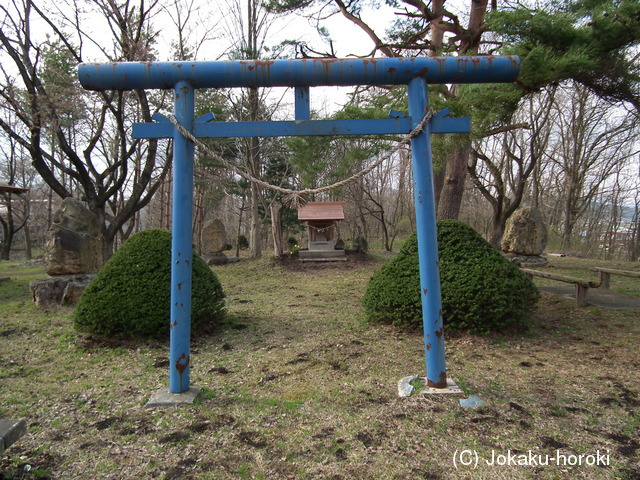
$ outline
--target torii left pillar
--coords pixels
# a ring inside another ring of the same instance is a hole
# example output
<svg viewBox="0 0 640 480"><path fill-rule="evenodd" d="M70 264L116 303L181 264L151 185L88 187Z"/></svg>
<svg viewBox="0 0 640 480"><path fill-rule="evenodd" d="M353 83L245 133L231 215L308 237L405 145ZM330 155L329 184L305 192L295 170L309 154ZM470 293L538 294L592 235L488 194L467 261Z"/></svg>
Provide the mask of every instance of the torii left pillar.
<svg viewBox="0 0 640 480"><path fill-rule="evenodd" d="M173 139L173 163L172 226L170 332L169 377L169 390L163 387L152 396L146 406L156 406L193 403L200 392L202 388L190 386L191 286L192 282L192 246L193 242L192 223L192 212L193 208L192 195L194 184L194 144L186 138L174 126ZM174 114L178 122L189 131L193 130L195 106L195 90L187 81L180 81L174 87Z"/></svg>
<svg viewBox="0 0 640 480"><path fill-rule="evenodd" d="M170 366L169 391L174 394L188 391L190 383L190 326L193 234L192 233L192 195L194 183L194 145L175 128L173 139L174 147L174 165L172 235L172 258L170 348ZM194 89L186 82L179 82L174 89L174 111L178 122L191 132L194 120L195 98Z"/></svg>

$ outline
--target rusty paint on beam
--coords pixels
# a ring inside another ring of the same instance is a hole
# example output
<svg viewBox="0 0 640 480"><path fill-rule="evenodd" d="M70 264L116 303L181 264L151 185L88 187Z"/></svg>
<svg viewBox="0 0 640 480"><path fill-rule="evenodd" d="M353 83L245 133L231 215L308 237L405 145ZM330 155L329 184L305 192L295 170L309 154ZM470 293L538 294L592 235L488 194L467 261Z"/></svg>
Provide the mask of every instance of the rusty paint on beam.
<svg viewBox="0 0 640 480"><path fill-rule="evenodd" d="M408 58L256 60L195 62L147 62L85 63L80 65L78 73L83 88L96 90L172 89L180 82L187 82L194 88L326 86L374 85L393 85L406 84L415 78L423 78L429 83L494 83L515 81L519 72L519 58L512 56L465 56L461 57L420 57Z"/></svg>

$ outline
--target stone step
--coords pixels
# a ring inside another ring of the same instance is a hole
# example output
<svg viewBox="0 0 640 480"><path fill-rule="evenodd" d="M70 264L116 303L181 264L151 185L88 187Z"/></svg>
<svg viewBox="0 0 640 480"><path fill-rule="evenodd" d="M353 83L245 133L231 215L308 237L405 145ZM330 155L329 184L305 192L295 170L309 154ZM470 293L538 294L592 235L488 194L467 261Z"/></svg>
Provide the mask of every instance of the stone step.
<svg viewBox="0 0 640 480"><path fill-rule="evenodd" d="M345 257L345 250L302 250L298 252L301 259L322 258Z"/></svg>
<svg viewBox="0 0 640 480"><path fill-rule="evenodd" d="M316 250L320 250L325 251L330 250L334 250L335 247L333 242L311 242L309 245L309 250L315 251Z"/></svg>
<svg viewBox="0 0 640 480"><path fill-rule="evenodd" d="M27 425L24 419L15 420L5 419L0 419L0 455L3 455L5 450L15 443L16 441L27 433Z"/></svg>
<svg viewBox="0 0 640 480"><path fill-rule="evenodd" d="M304 258L300 259L300 261L305 263L310 262L347 262L347 258L345 257L332 257L330 258Z"/></svg>

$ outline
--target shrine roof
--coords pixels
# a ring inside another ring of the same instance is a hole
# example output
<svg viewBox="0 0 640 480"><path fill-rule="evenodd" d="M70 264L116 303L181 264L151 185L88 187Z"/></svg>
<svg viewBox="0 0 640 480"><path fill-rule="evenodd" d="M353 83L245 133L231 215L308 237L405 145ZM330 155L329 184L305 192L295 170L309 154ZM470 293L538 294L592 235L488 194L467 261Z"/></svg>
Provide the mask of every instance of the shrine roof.
<svg viewBox="0 0 640 480"><path fill-rule="evenodd" d="M310 202L298 208L298 220L302 221L325 220L344 220L344 211L343 207L345 202Z"/></svg>
<svg viewBox="0 0 640 480"><path fill-rule="evenodd" d="M0 183L0 192L5 193L18 193L18 194L27 192L30 190L27 188L22 188Z"/></svg>

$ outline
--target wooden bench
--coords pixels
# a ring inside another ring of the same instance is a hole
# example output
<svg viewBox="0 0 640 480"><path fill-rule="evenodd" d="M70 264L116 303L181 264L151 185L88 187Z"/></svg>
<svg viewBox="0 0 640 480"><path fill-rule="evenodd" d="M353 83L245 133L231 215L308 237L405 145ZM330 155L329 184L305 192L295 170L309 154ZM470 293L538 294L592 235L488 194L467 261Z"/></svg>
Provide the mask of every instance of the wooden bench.
<svg viewBox="0 0 640 480"><path fill-rule="evenodd" d="M576 293L576 304L579 306L586 306L586 296L589 288L596 288L600 286L600 283L555 273L546 272L525 268L521 268L522 271L530 277L539 277L558 281L567 283L571 283L575 285Z"/></svg>
<svg viewBox="0 0 640 480"><path fill-rule="evenodd" d="M610 287L610 277L612 274L616 275L620 275L630 277L640 278L640 272L614 269L602 267L593 267L592 270L597 272L602 288L607 289Z"/></svg>

